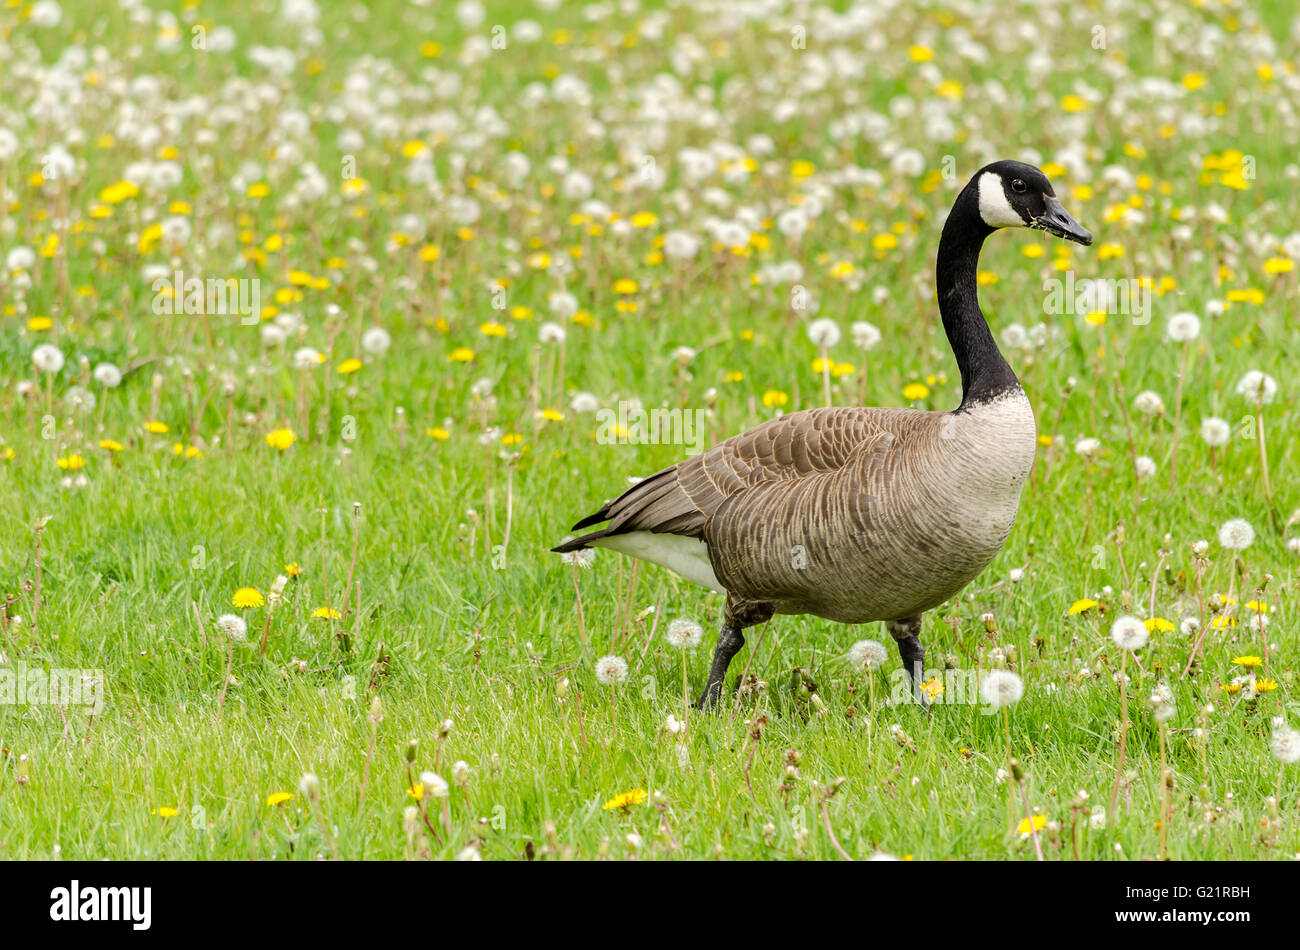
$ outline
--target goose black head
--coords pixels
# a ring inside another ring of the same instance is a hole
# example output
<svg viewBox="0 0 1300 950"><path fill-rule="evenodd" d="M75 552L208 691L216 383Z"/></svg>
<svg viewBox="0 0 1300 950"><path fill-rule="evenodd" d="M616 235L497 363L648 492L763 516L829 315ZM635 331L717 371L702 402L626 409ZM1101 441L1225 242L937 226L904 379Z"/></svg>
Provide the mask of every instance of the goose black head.
<svg viewBox="0 0 1300 950"><path fill-rule="evenodd" d="M1042 171L1031 165L1014 161L999 161L986 166L976 173L973 183L977 192L979 213L985 224L992 228L1021 227L1042 230L1061 238L1085 245L1092 244L1093 236L1067 213L1056 196L1053 187Z"/></svg>

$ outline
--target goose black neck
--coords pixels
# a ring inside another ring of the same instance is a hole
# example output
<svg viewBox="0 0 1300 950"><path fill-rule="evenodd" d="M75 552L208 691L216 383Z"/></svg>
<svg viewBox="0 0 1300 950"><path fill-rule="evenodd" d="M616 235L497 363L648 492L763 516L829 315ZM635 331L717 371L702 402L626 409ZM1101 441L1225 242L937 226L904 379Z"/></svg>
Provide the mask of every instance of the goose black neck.
<svg viewBox="0 0 1300 950"><path fill-rule="evenodd" d="M979 305L977 291L977 265L983 242L992 232L979 213L977 189L973 183L965 188L955 203L944 225L937 256L936 277L939 308L944 328L960 371L963 395L961 408L990 400L1020 386L1017 378L998 348Z"/></svg>

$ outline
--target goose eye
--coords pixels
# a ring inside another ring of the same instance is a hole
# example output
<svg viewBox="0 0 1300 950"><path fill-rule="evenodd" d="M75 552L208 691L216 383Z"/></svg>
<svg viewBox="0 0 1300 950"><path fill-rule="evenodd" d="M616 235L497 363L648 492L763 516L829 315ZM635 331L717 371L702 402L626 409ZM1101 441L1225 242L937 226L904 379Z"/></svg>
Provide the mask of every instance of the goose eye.
<svg viewBox="0 0 1300 950"><path fill-rule="evenodd" d="M1026 183L1022 180L1016 179L1011 182L1012 189L1015 193L1022 194L1026 192Z"/></svg>

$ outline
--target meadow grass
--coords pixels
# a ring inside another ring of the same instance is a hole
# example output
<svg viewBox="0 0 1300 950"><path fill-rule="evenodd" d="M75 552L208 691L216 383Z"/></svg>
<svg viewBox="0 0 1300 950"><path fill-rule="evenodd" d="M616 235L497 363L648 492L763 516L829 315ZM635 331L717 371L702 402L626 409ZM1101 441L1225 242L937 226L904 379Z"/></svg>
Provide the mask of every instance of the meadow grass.
<svg viewBox="0 0 1300 950"><path fill-rule="evenodd" d="M5 268L0 364L0 595L8 595L0 672L56 668L102 678L103 705L0 702L0 858L43 858L870 857L1035 859L1023 801L1037 815L1046 859L1278 858L1300 853L1295 772L1269 752L1274 716L1295 721L1296 489L1294 190L1296 49L1283 7L1015 5L1036 27L1031 38L1003 31L1004 15L909 4L864 30L830 31L812 11L746 21L688 4L585 19L581 8L489 3L481 25L411 5L323 5L315 28L266 3L191 7L199 25L234 24L240 42L230 54L191 49L190 19L130 24L111 3L66 4L59 25L39 28L21 8L0 11L0 76L17 95L0 113L20 144L0 175L10 193L0 250L33 249ZM1098 240L1086 250L1023 231L994 235L981 260L983 309L1025 385L1045 437L1007 548L957 600L927 615L922 638L935 668L1016 670L1027 690L1004 716L939 695L930 713L894 701L898 657L874 673L853 667L849 646L885 632L790 616L749 631L718 714L689 713L682 734L664 727L684 715L681 658L662 636L671 618L693 618L710 631L686 659L691 699L701 690L723 598L605 551L583 569L547 551L626 482L680 459L684 445L602 444L594 415L570 408L575 394L705 412L710 442L824 398L808 321L770 266L798 260L802 285L847 332L834 351L833 403L952 408L961 391L933 300L933 258L943 212L982 161L1028 150L1048 169L1067 208ZM271 344L232 315L156 315L148 266L261 280L264 325L286 324L288 340ZM1045 280L1065 277L1151 278L1150 321L1115 312L1044 313ZM1101 821L1117 769L1120 652L1108 632L1121 613L1152 619L1151 643L1126 661L1130 723L1117 817ZM773 140L746 175L686 181L679 150L728 141L742 157L758 133ZM1253 403L1236 391L1248 370L1270 374L1279 392L1263 409L1276 521L1262 492ZM175 160L181 184L104 197L133 163ZM460 51L527 16L543 24L542 38L460 62ZM1167 739L1170 808L1162 821L1160 735L1147 698L1164 682L1175 698ZM681 82L665 121L646 105L652 78L686 47ZM707 217L733 219L744 208L763 221L741 249L709 241ZM952 140L929 140L924 121L890 111L897 96L936 107L955 124ZM296 564L258 656L268 606L235 608L236 590L267 591ZM567 196L556 156L590 176L605 216ZM826 206L797 241L771 222L812 195ZM834 49L861 61L862 75L800 86ZM1174 411L1183 347L1165 336L1169 316L1200 315ZM537 342L561 290L576 298L562 344ZM527 85L583 78L578 102L531 101ZM661 237L678 229L704 241L693 261L664 260ZM886 122L877 137L833 134L835 120L867 111ZM1220 526L1239 517L1254 526L1254 542L1236 555L1218 542ZM597 682L593 663L607 653L627 658L629 679L614 688ZM76 161L71 177L37 176L49 148L62 142ZM353 179L340 179L342 129L365 130ZM328 192L291 200L308 160L321 168ZM294 51L283 76L249 53L258 42ZM1212 450L1197 432L1210 415L1230 424L1228 444ZM879 346L856 350L847 328L862 319L881 329ZM878 184L826 184L848 165L881 171ZM887 145L922 152L923 174L894 168ZM443 801L412 795L425 771L451 783ZM248 640L231 648L215 621L242 615ZM168 125L169 104L200 95L206 106ZM111 390L89 378L102 361L127 371ZM41 343L66 356L57 373L32 365ZM636 187L645 154L667 178L662 186ZM191 223L182 241L149 230L171 216ZM409 165L431 158L438 185L411 183ZM1144 76L1168 80L1178 95L1134 94ZM730 686L746 667L763 685L735 701ZM40 98L52 72L68 83L56 109ZM1268 657L1255 685L1236 683L1249 656ZM1163 410L1147 416L1133 402L1146 389L1162 396ZM1258 634L1250 601L1267 603L1267 650ZM504 169L510 150L532 162L517 182ZM392 347L362 347L370 326L386 328ZM791 25L809 24L807 49L790 49ZM1209 53L1192 39L1212 26L1223 44ZM324 359L299 370L293 352L308 345ZM1000 778L1010 746L1024 784ZM318 805L298 788L306 773L320 778ZM1042 78L1027 61L1036 49L1053 55ZM1155 23L1172 17L1181 29L1157 42ZM963 42L982 44L986 62L958 55ZM105 56L52 63L99 43ZM94 408L76 409L75 385L94 393Z"/></svg>

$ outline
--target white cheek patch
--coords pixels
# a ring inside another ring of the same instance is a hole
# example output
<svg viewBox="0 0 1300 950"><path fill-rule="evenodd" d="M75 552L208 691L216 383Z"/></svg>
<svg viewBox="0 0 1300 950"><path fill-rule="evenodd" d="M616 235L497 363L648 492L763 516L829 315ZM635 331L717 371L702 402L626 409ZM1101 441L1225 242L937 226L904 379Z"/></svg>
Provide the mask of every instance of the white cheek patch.
<svg viewBox="0 0 1300 950"><path fill-rule="evenodd" d="M993 172L985 172L980 178L978 187L979 209L982 218L987 225L994 228L1011 227L1026 227L1026 222L1010 204L1005 194L1001 177Z"/></svg>

